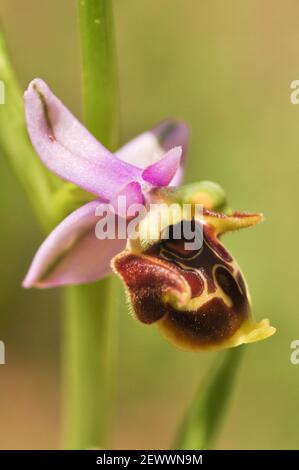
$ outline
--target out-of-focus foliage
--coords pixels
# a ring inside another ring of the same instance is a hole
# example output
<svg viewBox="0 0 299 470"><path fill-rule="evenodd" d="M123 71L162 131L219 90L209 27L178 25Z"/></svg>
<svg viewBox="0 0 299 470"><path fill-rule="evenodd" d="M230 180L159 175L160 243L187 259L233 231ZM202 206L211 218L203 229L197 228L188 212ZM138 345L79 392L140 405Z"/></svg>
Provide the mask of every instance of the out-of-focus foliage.
<svg viewBox="0 0 299 470"><path fill-rule="evenodd" d="M219 182L226 191L230 205L237 209L264 212L267 221L253 230L228 236L223 240L238 260L250 284L256 318L269 317L278 330L273 338L247 348L234 396L232 409L218 443L218 448L298 448L297 422L299 418L297 403L299 367L290 363L290 342L299 338L299 319L295 294L297 281L297 219L298 139L299 107L290 103L290 82L298 78L298 2L291 0L274 4L269 0L199 2L195 0L165 0L161 2L130 0L114 0L121 93L123 142L163 118L172 115L187 119L192 129L192 141L189 154L188 181L207 179ZM57 306L58 291L21 291L20 282L39 243L42 239L23 194L1 155L0 161L1 253L0 292L0 338L6 342L7 365L0 367L1 388L0 411L1 421L0 448L53 447L58 446L59 412L59 330L60 318ZM167 344L154 329L140 326L123 310L121 314L119 383L114 440L115 447L165 448L171 444L177 427L200 382L216 355L184 353ZM81 115L78 26L76 18L76 0L26 0L0 0L1 21L4 26L15 65L23 87L34 77L41 76L76 114ZM124 298L116 298L115 305L124 305Z"/></svg>
<svg viewBox="0 0 299 470"><path fill-rule="evenodd" d="M236 376L240 366L240 360L244 351L244 347L238 347L227 351L223 354L223 358L216 368L212 367L204 381L201 383L189 409L177 433L173 448L178 449L191 450L212 449L227 409L235 384Z"/></svg>

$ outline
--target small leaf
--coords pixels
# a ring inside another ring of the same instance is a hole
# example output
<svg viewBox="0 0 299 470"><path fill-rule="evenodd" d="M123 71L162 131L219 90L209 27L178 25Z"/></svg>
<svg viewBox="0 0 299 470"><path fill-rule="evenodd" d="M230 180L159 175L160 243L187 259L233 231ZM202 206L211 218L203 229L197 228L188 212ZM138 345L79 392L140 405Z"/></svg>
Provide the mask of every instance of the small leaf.
<svg viewBox="0 0 299 470"><path fill-rule="evenodd" d="M179 430L173 448L183 450L199 450L211 448L222 421L230 399L235 383L236 376L244 348L239 346L226 352L222 362L218 367L212 369L204 383L199 389L188 412L187 413Z"/></svg>

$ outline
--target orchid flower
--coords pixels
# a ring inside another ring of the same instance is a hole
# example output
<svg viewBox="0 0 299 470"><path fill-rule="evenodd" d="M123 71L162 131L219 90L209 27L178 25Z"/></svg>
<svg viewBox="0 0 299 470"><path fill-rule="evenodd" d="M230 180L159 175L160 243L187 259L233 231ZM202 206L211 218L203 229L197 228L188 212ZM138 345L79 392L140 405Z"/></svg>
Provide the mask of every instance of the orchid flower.
<svg viewBox="0 0 299 470"><path fill-rule="evenodd" d="M126 249L114 257L112 263L114 271L119 275L125 286L130 307L133 314L141 323L148 325L155 324L165 338L181 349L194 351L205 350L213 351L266 339L275 333L275 328L270 326L268 318L256 323L252 313L250 295L245 279L236 261L225 248L219 239L224 233L252 226L262 221L262 215L236 212L225 213L213 212L216 208L215 201L221 201L222 191L215 183L204 182L193 185L193 196L190 198L190 185L171 192L167 189L153 190L150 197L155 200L163 200L164 204L149 212L139 223L138 238L129 239ZM175 228L181 228L183 223L194 227L188 232L196 234L196 227L202 234L202 243L194 249L189 249L184 236L184 230L180 229L181 236L175 236ZM203 211L198 214L194 211L189 218L173 204L174 199L180 204L187 202L194 205L199 201L206 203ZM209 190L213 190L213 199L209 198ZM171 228L166 237L162 234ZM159 226L155 223L159 219Z"/></svg>
<svg viewBox="0 0 299 470"><path fill-rule="evenodd" d="M257 224L262 220L262 215L223 211L225 204L225 196L221 188L214 183L206 182L175 188L182 179L188 132L183 122L166 121L131 141L113 155L86 130L54 95L42 80L33 80L25 94L25 107L28 130L33 146L46 166L63 179L75 184L95 197L65 218L52 232L40 247L23 283L24 287L50 287L95 281L111 273L111 266L123 281L132 310L137 319L146 324L156 324L164 336L179 347L189 350L215 350L257 341L271 336L275 331L267 319L257 323L252 316L250 296L244 277L236 262L220 242L219 237L225 232ZM127 206L138 204L150 208L137 225L137 238L128 233L127 239L114 238L98 239L95 230L99 205L103 205L107 213L107 202L111 202L113 210L120 195L125 197ZM194 250L186 249L184 236L179 239L171 237L165 240L162 235L164 231L186 223L202 229L203 238L201 246ZM199 202L204 210L199 217L193 209L189 219L180 211L171 212L175 200L181 207L185 202L193 207ZM155 217L162 210L162 225L157 224ZM152 232L156 235L152 239L147 235Z"/></svg>
<svg viewBox="0 0 299 470"><path fill-rule="evenodd" d="M52 232L40 247L23 282L24 288L37 287L42 288L91 282L102 278L111 272L110 262L113 257L124 249L126 241L117 239L99 240L95 234L95 226L97 221L96 210L100 205L115 200L120 194L125 197L128 205L135 203L143 204L146 193L152 188L179 184L183 176L183 165L185 159L188 135L187 127L183 122L170 120L161 123L151 130L142 134L128 143L113 154L94 138L51 91L44 81L35 78L30 84L24 96L27 127L34 148L44 164L53 172L64 180L73 183L95 197L66 217Z"/></svg>

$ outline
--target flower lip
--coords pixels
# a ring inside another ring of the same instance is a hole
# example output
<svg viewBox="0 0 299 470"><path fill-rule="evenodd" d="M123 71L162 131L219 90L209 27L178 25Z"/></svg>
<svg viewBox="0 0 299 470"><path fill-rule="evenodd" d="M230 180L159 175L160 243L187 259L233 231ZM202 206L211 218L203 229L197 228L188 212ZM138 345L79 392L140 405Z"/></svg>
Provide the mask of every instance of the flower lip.
<svg viewBox="0 0 299 470"><path fill-rule="evenodd" d="M256 324L251 312L250 298L245 280L236 262L219 241L217 234L223 232L223 226L219 225L219 221L225 224L225 228L231 230L234 224L239 225L239 217L243 218L242 227L259 221L259 216L249 214L217 215L214 226L212 225L214 214L210 211L205 211L204 219L195 222L203 225L204 240L201 249L191 252L184 247L184 240L161 239L136 251L136 245L128 244L127 249L115 257L112 263L113 268L120 276L124 283L134 313L141 322L147 324L155 323L165 337L182 349L191 350L217 350L263 339L272 335L276 330L269 325L268 319ZM175 276L186 294L176 295L181 289L173 290Z"/></svg>
<svg viewBox="0 0 299 470"><path fill-rule="evenodd" d="M167 307L161 302L161 298L167 299L177 306L182 306L187 302L191 295L190 288L183 276L178 275L177 270L169 264L145 255L140 256L125 251L116 256L112 261L112 268L122 279L128 290L131 300L134 305L134 311L138 319L143 323L150 324L162 318L167 311Z"/></svg>

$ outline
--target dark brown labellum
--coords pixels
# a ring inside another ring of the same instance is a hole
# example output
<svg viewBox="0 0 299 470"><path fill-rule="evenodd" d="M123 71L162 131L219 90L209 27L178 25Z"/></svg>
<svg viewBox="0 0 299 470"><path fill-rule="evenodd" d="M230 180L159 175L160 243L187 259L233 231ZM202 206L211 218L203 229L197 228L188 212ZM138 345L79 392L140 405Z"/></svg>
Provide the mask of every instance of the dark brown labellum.
<svg viewBox="0 0 299 470"><path fill-rule="evenodd" d="M201 249L187 251L184 237L178 239L172 238L172 227L170 227L168 239L162 239L140 253L134 253L127 250L116 256L113 262L114 269L121 277L127 288L135 315L142 323L149 324L156 323L166 337L180 347L193 350L204 349L218 349L246 342L254 330L264 328L262 336L266 336L265 329L267 325L263 322L257 326L251 315L250 301L245 281L237 264L218 239L219 219L218 214L216 227L203 220L182 221L181 224L196 224L202 228L203 238ZM213 216L209 211L209 222ZM268 325L267 336L271 333Z"/></svg>

